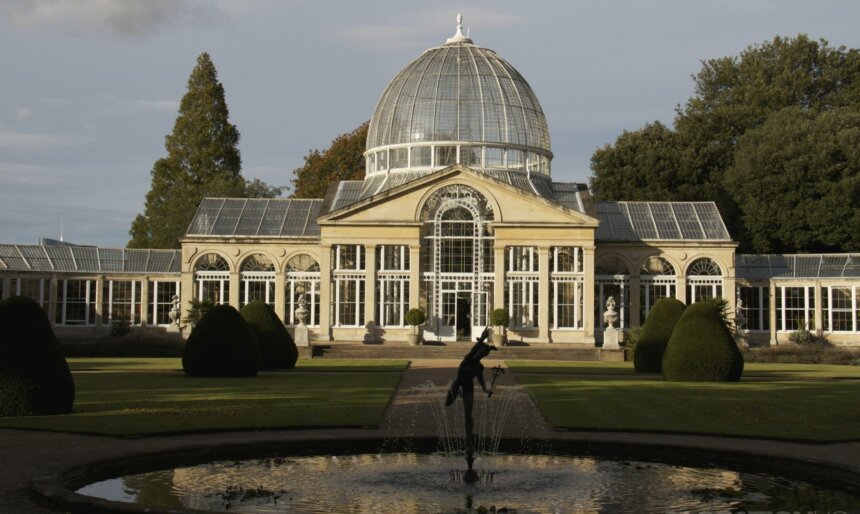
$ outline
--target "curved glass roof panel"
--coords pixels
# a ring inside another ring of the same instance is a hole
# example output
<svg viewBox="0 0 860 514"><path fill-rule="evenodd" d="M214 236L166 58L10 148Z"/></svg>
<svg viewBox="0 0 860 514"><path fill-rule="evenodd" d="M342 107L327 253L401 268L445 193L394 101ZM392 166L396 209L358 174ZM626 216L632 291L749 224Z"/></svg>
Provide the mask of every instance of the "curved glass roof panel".
<svg viewBox="0 0 860 514"><path fill-rule="evenodd" d="M407 66L391 81L382 95L371 118L367 142L367 150L390 145L440 141L475 142L521 145L550 152L550 139L546 119L534 91L518 71L493 51L463 41L428 50Z"/></svg>

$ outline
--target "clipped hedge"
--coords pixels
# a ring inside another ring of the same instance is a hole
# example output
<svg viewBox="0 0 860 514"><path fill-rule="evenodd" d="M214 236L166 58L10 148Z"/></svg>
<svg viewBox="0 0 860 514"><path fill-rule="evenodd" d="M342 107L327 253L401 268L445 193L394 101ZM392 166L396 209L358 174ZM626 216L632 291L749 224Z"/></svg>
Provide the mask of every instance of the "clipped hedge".
<svg viewBox="0 0 860 514"><path fill-rule="evenodd" d="M270 305L261 301L255 301L246 305L241 309L240 313L255 334L260 346L260 352L261 368L268 369L290 369L294 368L298 359L298 350L292 338L281 320Z"/></svg>
<svg viewBox="0 0 860 514"><path fill-rule="evenodd" d="M663 357L662 367L664 378L670 381L727 382L740 380L744 364L743 356L735 343L731 333L723 321L719 310L712 302L699 302L687 308L675 328Z"/></svg>
<svg viewBox="0 0 860 514"><path fill-rule="evenodd" d="M75 385L67 363L61 352L47 315L38 303L27 297L12 297L0 302L0 324L3 328L3 333L0 337L0 416L65 414L72 412L75 395Z"/></svg>
<svg viewBox="0 0 860 514"><path fill-rule="evenodd" d="M657 301L651 309L642 328L634 354L634 367L637 372L659 373L661 370L663 355L676 324L684 312L686 307L682 302L674 298L664 298Z"/></svg>
<svg viewBox="0 0 860 514"><path fill-rule="evenodd" d="M236 309L227 305L219 305L209 310L194 327L186 343L182 358L183 369L188 376L213 377L248 377L256 375L260 365L260 346L255 333Z"/></svg>

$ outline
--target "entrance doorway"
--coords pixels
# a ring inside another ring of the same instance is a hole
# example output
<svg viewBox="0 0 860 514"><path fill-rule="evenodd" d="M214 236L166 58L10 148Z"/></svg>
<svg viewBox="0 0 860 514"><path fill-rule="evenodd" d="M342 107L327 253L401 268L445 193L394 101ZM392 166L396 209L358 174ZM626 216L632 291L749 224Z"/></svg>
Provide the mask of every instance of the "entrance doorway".
<svg viewBox="0 0 860 514"><path fill-rule="evenodd" d="M458 340L470 340L472 331L471 314L471 293L465 292L458 292L456 299L456 335Z"/></svg>

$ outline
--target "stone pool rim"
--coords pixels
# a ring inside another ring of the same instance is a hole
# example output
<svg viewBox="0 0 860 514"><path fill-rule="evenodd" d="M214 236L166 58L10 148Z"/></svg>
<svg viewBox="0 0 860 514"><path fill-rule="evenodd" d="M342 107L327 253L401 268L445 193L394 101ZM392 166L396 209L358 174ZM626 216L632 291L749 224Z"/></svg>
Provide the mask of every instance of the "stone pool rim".
<svg viewBox="0 0 860 514"><path fill-rule="evenodd" d="M194 444L165 451L141 452L105 459L96 459L69 467L57 473L33 476L30 481L30 490L40 503L71 513L132 513L199 514L213 511L178 508L164 510L157 507L107 500L75 493L77 489L91 483L124 475L225 460L244 460L267 457L276 454L285 456L338 455L377 453L394 440L378 437L353 437L355 438L290 440L286 438L215 445ZM569 436L536 441L548 443L551 452L525 452L522 438L503 439L500 448L502 452L520 454L564 455L653 462L702 468L717 467L738 471L765 473L804 481L860 495L860 475L855 468L807 458L677 443L670 435L661 443L622 441L611 438L578 438ZM437 438L427 437L395 440L400 443L408 441L409 445L403 452L429 453L437 449Z"/></svg>
<svg viewBox="0 0 860 514"><path fill-rule="evenodd" d="M106 459L97 459L72 466L57 473L33 476L30 480L30 490L41 504L73 513L135 513L200 514L214 511L179 508L164 510L150 506L107 500L75 493L77 489L88 484L124 475L226 460L247 460L272 456L349 455L376 453L395 440L377 437L352 437L352 438L296 440L284 439L241 442L216 445L195 444L166 451L139 452ZM850 467L805 458L677 443L667 436L664 443L638 442L569 437L540 439L552 450L547 452L524 452L522 438L503 438L498 451L513 454L558 455L652 462L701 468L723 468L736 471L766 473L779 477L791 478L860 495L860 474ZM438 437L418 437L396 442L410 444L401 452L430 453L438 449ZM383 453L401 453L393 450Z"/></svg>

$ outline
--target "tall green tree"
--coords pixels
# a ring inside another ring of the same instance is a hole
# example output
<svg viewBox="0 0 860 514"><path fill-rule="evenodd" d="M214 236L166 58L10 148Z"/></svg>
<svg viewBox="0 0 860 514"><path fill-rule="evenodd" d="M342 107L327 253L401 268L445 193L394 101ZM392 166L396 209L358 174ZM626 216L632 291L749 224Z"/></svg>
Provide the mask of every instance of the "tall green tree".
<svg viewBox="0 0 860 514"><path fill-rule="evenodd" d="M229 114L222 84L218 81L216 68L207 53L201 53L188 81L187 92L182 98L173 131L166 139L167 156L157 160L153 167L151 188L146 197L144 212L136 217L130 229L131 239L127 246L131 248L177 248L201 200L206 196L225 197L245 197L250 193L256 196L271 197L280 193L280 189L272 187L256 179L247 183L241 174L241 160L238 144L240 136L235 126L229 122Z"/></svg>
<svg viewBox="0 0 860 514"><path fill-rule="evenodd" d="M365 175L365 160L363 154L366 144L369 122L365 122L353 131L339 136L333 140L328 148L322 151L313 149L304 157L305 163L302 167L294 170L293 187L293 198L323 198L329 185L341 180L362 180Z"/></svg>
<svg viewBox="0 0 860 514"><path fill-rule="evenodd" d="M769 117L763 125L747 132L739 139L733 165L727 171L726 184L737 198L750 239L751 249L758 252L788 252L802 249L815 252L860 251L860 111L854 107L840 107L820 113L798 107L788 107Z"/></svg>
<svg viewBox="0 0 860 514"><path fill-rule="evenodd" d="M784 108L794 106L814 112L823 112L842 106L860 106L860 51L843 47L832 47L824 40L815 41L802 34L792 38L777 37L770 41L748 47L738 55L703 61L701 70L694 76L695 93L684 105L678 107L674 123L675 161L678 167L670 191L661 199L715 200L734 238L740 239L743 251L751 249L751 240L743 220L750 218L743 213L736 194L725 181L727 171L734 161L738 142L745 133L763 125L770 117ZM647 200L665 192L665 173L654 173L653 169L642 165L638 152L664 152L667 136L660 138L649 137L650 125L639 131L622 134L614 144L598 150L592 160L592 185L597 199ZM623 173L639 173L642 177L635 180L616 181L605 177ZM631 140L635 140L637 152L631 152ZM806 248L798 247L786 250L802 252ZM630 182L637 183L637 188L629 187Z"/></svg>

